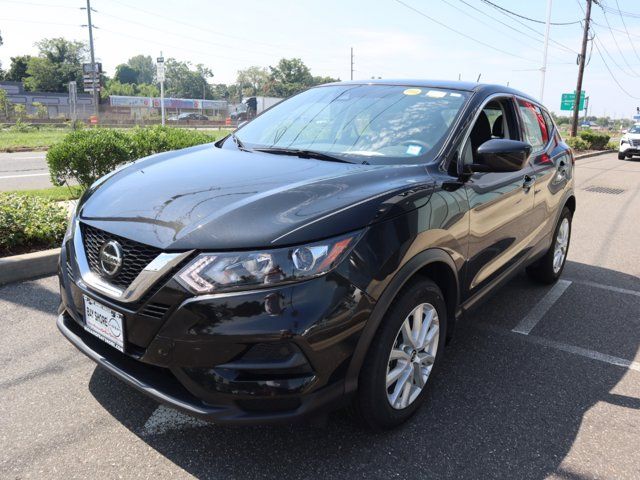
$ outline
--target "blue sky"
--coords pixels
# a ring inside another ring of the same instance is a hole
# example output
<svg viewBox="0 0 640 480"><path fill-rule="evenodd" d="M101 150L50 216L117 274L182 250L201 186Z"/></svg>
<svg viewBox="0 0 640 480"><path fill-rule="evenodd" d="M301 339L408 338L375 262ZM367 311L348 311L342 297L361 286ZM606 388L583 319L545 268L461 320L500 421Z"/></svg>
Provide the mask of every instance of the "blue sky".
<svg viewBox="0 0 640 480"><path fill-rule="evenodd" d="M481 82L508 84L539 98L544 25L504 16L481 0L401 0L424 15L394 0L246 1L93 0L94 13L96 55L110 75L116 65L139 53L157 56L162 49L164 56L206 64L214 71L214 82L233 83L237 70L251 65L272 66L282 57L301 57L314 73L349 79L350 47L355 51L355 78L423 78L476 80L481 73ZM630 117L640 102L640 67L640 2L636 0L617 0L621 10L636 13L639 18L624 16L630 37L616 12L605 14L594 4L596 40L605 59L626 93L615 83L595 48L585 74L584 88L590 97L593 114ZM82 0L0 0L0 27L5 43L0 49L0 60L6 68L12 55L35 53L34 42L43 37L61 36L82 40L87 40L85 11L78 9L86 3ZM581 25L552 26L548 65L544 101L552 110L558 111L561 93L574 91L577 72L576 56L581 40ZM547 0L492 0L497 4L531 18L545 20ZM572 22L584 17L580 6L586 0L553 0L552 22ZM424 14L462 33L465 37L429 19ZM602 0L607 7L617 8L615 0ZM614 32L607 29L607 19Z"/></svg>

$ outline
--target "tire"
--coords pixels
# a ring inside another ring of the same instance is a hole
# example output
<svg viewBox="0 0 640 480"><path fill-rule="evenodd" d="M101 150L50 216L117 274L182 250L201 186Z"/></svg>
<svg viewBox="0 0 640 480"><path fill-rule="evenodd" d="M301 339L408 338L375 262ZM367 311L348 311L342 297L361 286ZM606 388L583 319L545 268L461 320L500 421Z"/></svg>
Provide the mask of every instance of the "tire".
<svg viewBox="0 0 640 480"><path fill-rule="evenodd" d="M620 160L624 160L626 157L627 156L623 153L620 153L619 151L618 155L618 159Z"/></svg>
<svg viewBox="0 0 640 480"><path fill-rule="evenodd" d="M370 428L376 430L390 429L398 426L408 420L419 408L427 396L434 372L438 369L445 345L447 311L443 295L438 286L428 278L413 281L402 289L385 315L368 351L359 379L359 387L354 403L355 411L361 422ZM409 347L401 331L406 321L408 327L414 326L417 331L424 332L426 338L423 343L429 345L422 350L420 345ZM424 330L418 329L413 322L412 314L418 306L423 306L422 315ZM400 369L403 373L387 387L387 379L389 374L393 375ZM395 407L391 403L397 388L402 393L397 395ZM391 353L394 346L394 356L404 352L402 358L391 359ZM409 384L409 393L404 396L405 388ZM407 377L409 382L399 383ZM426 327L428 317L430 326ZM438 328L434 333L434 325Z"/></svg>
<svg viewBox="0 0 640 480"><path fill-rule="evenodd" d="M541 259L526 269L531 278L541 283L550 284L556 282L561 275L565 265L570 243L572 215L571 211L565 206L562 211L561 215L555 229L552 242L547 252ZM563 254L559 266L553 264L556 257L556 248L560 243L564 243ZM566 235L559 236L559 232L565 221L567 222L567 228Z"/></svg>

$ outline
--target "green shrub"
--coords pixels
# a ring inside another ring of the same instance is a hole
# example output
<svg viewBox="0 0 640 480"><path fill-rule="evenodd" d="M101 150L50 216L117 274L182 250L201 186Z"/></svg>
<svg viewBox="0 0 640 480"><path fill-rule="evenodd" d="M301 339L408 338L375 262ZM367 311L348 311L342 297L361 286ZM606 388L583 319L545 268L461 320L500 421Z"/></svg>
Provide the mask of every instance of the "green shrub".
<svg viewBox="0 0 640 480"><path fill-rule="evenodd" d="M134 128L131 132L134 148L134 158L140 158L161 152L180 149L189 147L213 141L213 137L209 134L193 130L165 127L158 125L144 128L138 127Z"/></svg>
<svg viewBox="0 0 640 480"><path fill-rule="evenodd" d="M570 137L565 139L565 141L573 150L577 151L588 150L589 148L589 144L585 140L580 137Z"/></svg>
<svg viewBox="0 0 640 480"><path fill-rule="evenodd" d="M122 164L156 153L184 148L214 141L215 137L208 133L168 127L154 126L142 128L138 127L128 132L102 128L80 130L70 133L59 143L52 146L46 155L52 180L55 185L60 185L73 178L84 187L88 187L96 180Z"/></svg>
<svg viewBox="0 0 640 480"><path fill-rule="evenodd" d="M617 140L611 140L607 143L606 148L608 150L618 150L619 148L619 141Z"/></svg>
<svg viewBox="0 0 640 480"><path fill-rule="evenodd" d="M606 148L606 146L610 139L610 136L605 134L601 134L588 130L580 132L580 138L587 142L589 146L588 148L592 150L602 150Z"/></svg>
<svg viewBox="0 0 640 480"><path fill-rule="evenodd" d="M52 146L47 153L47 159L52 181L56 185L60 185L73 178L84 187L91 185L95 180L111 171L119 165L132 159L134 150L130 136L118 130L95 128L97 129L75 130L64 137L63 141Z"/></svg>
<svg viewBox="0 0 640 480"><path fill-rule="evenodd" d="M52 248L60 245L65 233L67 225L67 211L65 207L46 199L16 194L0 194L0 240L0 256L41 249Z"/></svg>

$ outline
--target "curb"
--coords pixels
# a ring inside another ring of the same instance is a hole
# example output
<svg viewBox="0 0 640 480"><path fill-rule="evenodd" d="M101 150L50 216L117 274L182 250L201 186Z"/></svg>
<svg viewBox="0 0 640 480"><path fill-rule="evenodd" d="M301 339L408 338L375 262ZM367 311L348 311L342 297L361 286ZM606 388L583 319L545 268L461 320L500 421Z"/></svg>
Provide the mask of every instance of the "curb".
<svg viewBox="0 0 640 480"><path fill-rule="evenodd" d="M593 152L585 154L579 155L577 155L574 157L576 161L577 160L593 157L616 152L615 150L603 150L601 151Z"/></svg>
<svg viewBox="0 0 640 480"><path fill-rule="evenodd" d="M51 275L57 272L58 259L60 254L60 248L53 249L18 255L8 257L0 258L0 285Z"/></svg>

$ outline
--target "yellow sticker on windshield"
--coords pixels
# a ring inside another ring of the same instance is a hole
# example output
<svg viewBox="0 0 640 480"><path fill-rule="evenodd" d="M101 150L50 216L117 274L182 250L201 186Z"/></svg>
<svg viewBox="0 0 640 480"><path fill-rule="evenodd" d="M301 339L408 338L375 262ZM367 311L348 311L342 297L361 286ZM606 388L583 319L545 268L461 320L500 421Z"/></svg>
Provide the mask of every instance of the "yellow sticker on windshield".
<svg viewBox="0 0 640 480"><path fill-rule="evenodd" d="M435 90L431 90L426 93L426 96L434 98L442 98L446 96L447 94L447 92L439 91Z"/></svg>
<svg viewBox="0 0 640 480"><path fill-rule="evenodd" d="M402 92L406 95L416 95L420 94L422 90L417 88L409 88L407 89L406 89Z"/></svg>

